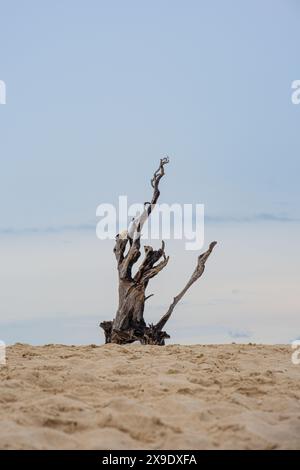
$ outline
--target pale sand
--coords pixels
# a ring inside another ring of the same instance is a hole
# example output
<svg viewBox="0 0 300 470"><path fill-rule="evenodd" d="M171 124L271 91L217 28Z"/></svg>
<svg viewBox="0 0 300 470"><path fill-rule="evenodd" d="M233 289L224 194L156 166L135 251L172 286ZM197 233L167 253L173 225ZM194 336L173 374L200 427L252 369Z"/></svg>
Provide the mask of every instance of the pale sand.
<svg viewBox="0 0 300 470"><path fill-rule="evenodd" d="M57 345L39 347L17 344L8 349L8 367L0 366L0 448L9 449L234 449L300 449L300 367L291 363L291 348L287 346L235 345L185 346L171 345L164 347L157 347L134 345L124 347L115 345L74 347Z"/></svg>

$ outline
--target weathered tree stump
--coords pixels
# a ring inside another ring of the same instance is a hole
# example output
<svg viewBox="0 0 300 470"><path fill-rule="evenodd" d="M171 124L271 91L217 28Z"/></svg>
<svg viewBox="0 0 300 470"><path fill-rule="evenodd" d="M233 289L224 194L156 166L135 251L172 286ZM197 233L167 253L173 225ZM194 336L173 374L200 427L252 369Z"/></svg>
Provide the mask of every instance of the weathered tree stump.
<svg viewBox="0 0 300 470"><path fill-rule="evenodd" d="M131 228L125 233L117 234L114 252L117 262L119 278L119 303L115 318L111 321L102 321L99 326L104 330L106 343L127 344L139 340L142 344L157 345L164 345L166 339L171 337L163 329L177 304L195 281L200 278L204 271L206 262L217 242L212 242L206 252L198 256L197 265L192 275L183 289L173 300L168 310L162 317L157 324L146 324L144 318L144 309L146 300L153 294L146 296L146 290L150 279L157 275L168 263L169 259L165 253L165 244L163 240L160 250L155 250L150 246L144 246L144 258L136 274L132 274L133 267L141 256L140 245L141 232L144 224L154 208L160 196L159 184L161 179L165 174L164 167L169 161L168 157L160 160L160 164L151 181L153 192L152 201L144 204L144 212L131 224Z"/></svg>

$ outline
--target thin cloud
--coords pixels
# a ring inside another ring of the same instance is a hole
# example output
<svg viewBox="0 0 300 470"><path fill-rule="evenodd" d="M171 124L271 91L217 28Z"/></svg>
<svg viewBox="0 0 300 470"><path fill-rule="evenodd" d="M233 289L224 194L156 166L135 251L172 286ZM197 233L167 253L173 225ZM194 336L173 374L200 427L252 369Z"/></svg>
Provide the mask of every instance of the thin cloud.
<svg viewBox="0 0 300 470"><path fill-rule="evenodd" d="M245 338L249 338L253 336L254 335L250 332L246 330L232 330L228 331L229 336L234 339Z"/></svg>
<svg viewBox="0 0 300 470"><path fill-rule="evenodd" d="M0 228L0 234L9 235L15 235L38 234L51 234L62 233L70 231L76 232L89 231L96 231L96 224L77 224L75 225L62 225L43 227L37 227L15 228L10 227L4 228Z"/></svg>
<svg viewBox="0 0 300 470"><path fill-rule="evenodd" d="M0 235L15 235L38 234L52 234L61 233L69 231L77 232L96 231L96 222L94 223L88 223L76 224L39 227L27 227L23 228L7 227L0 227ZM300 223L300 217L293 217L284 214L264 213L255 214L246 216L217 216L219 215L213 216L208 215L204 217L207 223L248 223L269 222L292 223Z"/></svg>
<svg viewBox="0 0 300 470"><path fill-rule="evenodd" d="M300 217L293 217L284 214L264 213L255 214L246 216L205 216L206 222L221 223L245 223L268 222L274 222L291 223L300 222Z"/></svg>

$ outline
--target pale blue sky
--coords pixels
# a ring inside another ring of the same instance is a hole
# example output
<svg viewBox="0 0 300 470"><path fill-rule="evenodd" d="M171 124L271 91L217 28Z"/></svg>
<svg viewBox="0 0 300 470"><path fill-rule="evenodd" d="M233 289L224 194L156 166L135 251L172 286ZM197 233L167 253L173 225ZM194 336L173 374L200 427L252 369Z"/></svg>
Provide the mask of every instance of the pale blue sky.
<svg viewBox="0 0 300 470"><path fill-rule="evenodd" d="M7 105L0 105L0 249L1 253L0 336L4 341L53 342L91 342L99 338L94 322L114 314L116 285L114 258L94 235L96 205L102 202L116 202L119 194L127 194L131 202L145 201L149 194L148 179L161 156L168 153L172 159L163 187L162 202L198 202L206 204L208 242L211 236L219 241L218 251L207 272L204 287L195 288L181 308L193 319L193 331L184 330L184 323L170 331L174 340L189 342L230 341L232 337L284 342L300 335L298 286L299 240L300 106L291 104L291 82L300 78L299 44L300 38L300 4L296 0L140 1L63 0L42 1L0 1L0 77L7 85ZM165 308L174 292L165 289L166 298L160 303L159 282L147 318ZM168 267L182 285L185 280L180 264ZM187 259L186 276L193 267L193 255L180 253L180 260ZM88 324L87 330L70 326L74 315L77 323ZM172 244L173 259L179 251ZM104 259L106 276L101 275ZM54 278L49 278L48 263ZM105 296L105 312L101 299ZM194 313L200 307L201 315Z"/></svg>

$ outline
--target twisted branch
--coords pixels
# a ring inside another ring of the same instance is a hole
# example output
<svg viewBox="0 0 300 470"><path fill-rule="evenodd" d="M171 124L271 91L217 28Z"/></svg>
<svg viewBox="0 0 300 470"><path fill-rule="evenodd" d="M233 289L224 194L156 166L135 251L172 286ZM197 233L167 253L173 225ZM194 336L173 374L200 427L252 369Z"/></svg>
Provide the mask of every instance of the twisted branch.
<svg viewBox="0 0 300 470"><path fill-rule="evenodd" d="M142 228L155 206L160 195L159 184L161 179L165 173L164 166L169 163L169 157L160 159L160 164L158 168L155 172L151 180L151 185L153 189L153 194L151 202L144 202L144 212L134 221L131 235L124 238L118 234L116 237L116 243L114 248L114 252L117 260L119 273L121 279L132 279L132 268L139 258L141 254L140 251L140 240ZM153 254L147 258L147 253L145 249L146 257L145 261L155 260L151 266L152 269L154 263L164 254L164 243L163 241L162 250L155 251L150 247L146 247L152 250ZM142 278L142 271L146 269L146 264L143 268L139 270L137 282ZM130 243L130 247L126 255L125 255L128 239Z"/></svg>
<svg viewBox="0 0 300 470"><path fill-rule="evenodd" d="M217 243L215 240L214 242L210 243L209 248L205 253L199 255L196 267L185 287L182 290L176 297L174 297L173 301L169 307L168 311L163 316L155 326L156 331L161 331L169 319L175 307L185 294L190 287L201 277L203 273L205 268L205 264L208 258L212 252L214 248Z"/></svg>

